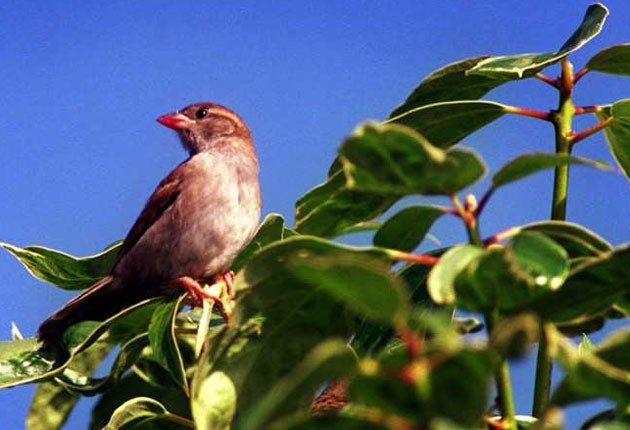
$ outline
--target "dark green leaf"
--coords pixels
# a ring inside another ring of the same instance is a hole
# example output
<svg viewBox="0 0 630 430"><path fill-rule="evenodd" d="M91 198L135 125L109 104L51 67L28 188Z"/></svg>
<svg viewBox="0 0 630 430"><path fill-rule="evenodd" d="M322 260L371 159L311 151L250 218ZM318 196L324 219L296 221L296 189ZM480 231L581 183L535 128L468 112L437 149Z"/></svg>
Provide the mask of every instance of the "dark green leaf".
<svg viewBox="0 0 630 430"><path fill-rule="evenodd" d="M192 412L197 430L229 430L236 410L237 395L234 385L228 376L222 372L218 371L212 373L200 383L198 391L192 399Z"/></svg>
<svg viewBox="0 0 630 430"><path fill-rule="evenodd" d="M116 409L126 401L139 397L148 397L159 400L162 405L170 412L186 418L191 418L189 399L166 373L161 385L151 384L139 378L134 372L126 374L119 382L104 393L93 408L91 420L89 427L92 430L102 430ZM189 428L178 426L171 422L161 428L158 421L142 424L143 430L152 430Z"/></svg>
<svg viewBox="0 0 630 430"><path fill-rule="evenodd" d="M531 304L531 308L542 316L555 322L565 323L602 313L611 306L627 292L630 287L630 246L625 245L603 254L586 260L572 271L562 287L557 290L544 295Z"/></svg>
<svg viewBox="0 0 630 430"><path fill-rule="evenodd" d="M454 145L470 134L499 118L509 111L508 107L498 103L486 101L453 101L430 104L422 106L400 114L388 120L388 122L398 123L412 128L418 132L434 145L440 148L447 148Z"/></svg>
<svg viewBox="0 0 630 430"><path fill-rule="evenodd" d="M310 284L324 292L354 311L358 314L383 323L406 320L408 308L407 295L403 285L390 273L390 261L376 260L357 253L346 253L345 255L335 252L327 256L319 256L310 254L306 249L304 252L292 257L291 273L305 283Z"/></svg>
<svg viewBox="0 0 630 430"><path fill-rule="evenodd" d="M394 215L381 225L374 237L373 242L375 246L396 249L409 252L415 249L423 239L436 219L445 213L444 208L432 206L409 206Z"/></svg>
<svg viewBox="0 0 630 430"><path fill-rule="evenodd" d="M521 179L525 177L543 170L569 164L578 164L585 165L607 170L611 170L611 167L606 163L579 157L548 153L534 153L532 154L523 154L512 160L500 168L492 177L492 186L495 188Z"/></svg>
<svg viewBox="0 0 630 430"><path fill-rule="evenodd" d="M278 214L273 213L266 216L255 235L247 246L237 257L232 265L232 270L238 271L249 258L265 246L276 241L282 240L285 236L285 233L287 229L284 225L284 218Z"/></svg>
<svg viewBox="0 0 630 430"><path fill-rule="evenodd" d="M485 173L485 167L476 154L470 150L456 149L444 151L432 145L420 135L407 128L392 124L366 124L358 129L351 137L346 140L340 149L340 157L347 180L347 186L355 190L383 195L405 196L411 194L441 194L450 195L472 184Z"/></svg>
<svg viewBox="0 0 630 430"><path fill-rule="evenodd" d="M65 388L80 392L84 395L91 395L103 391L112 385L117 383L120 378L137 360L140 356L144 348L149 345L148 335L144 333L133 338L121 346L107 377L97 378L92 378L88 376L95 368L96 364L100 364L100 360L94 363L94 366L82 371L76 368L77 362L92 361L96 359L93 351L93 347L75 357L71 364L71 369L67 369L58 377L63 381Z"/></svg>
<svg viewBox="0 0 630 430"><path fill-rule="evenodd" d="M140 428L139 426L155 420L160 420L168 423L169 428L194 428L193 422L174 415L168 412L162 404L156 400L145 397L139 397L127 401L114 411L104 430L120 430L125 429Z"/></svg>
<svg viewBox="0 0 630 430"><path fill-rule="evenodd" d="M459 100L476 100L483 96L492 89L509 80L500 76L496 77L479 75L469 75L465 73L488 56L482 56L466 59L450 64L433 72L423 79L406 100L390 114L390 119L419 107L435 103Z"/></svg>
<svg viewBox="0 0 630 430"><path fill-rule="evenodd" d="M324 382L343 377L348 377L354 370L357 360L344 340L328 340L318 345L286 376L274 384L271 388L259 401L252 411L247 414L242 421L241 429L253 430L273 427L272 421L280 417L277 412L283 410L283 406L293 398L309 397L313 398L316 392Z"/></svg>
<svg viewBox="0 0 630 430"><path fill-rule="evenodd" d="M619 44L607 48L599 52L589 60L586 66L587 69L604 73L623 75L630 75L630 44Z"/></svg>
<svg viewBox="0 0 630 430"><path fill-rule="evenodd" d="M565 249L571 259L580 261L587 257L593 257L600 256L612 250L612 245L604 239L591 231L580 225L562 221L545 221L528 224L522 227L522 231L536 231L544 234L556 242Z"/></svg>
<svg viewBox="0 0 630 430"><path fill-rule="evenodd" d="M565 342L561 344L560 354L561 362L565 368L566 375L558 386L554 393L552 400L555 404L564 405L583 400L600 397L605 397L613 400L623 407L630 403L630 332L627 328L615 332L599 345L589 351L579 350L569 345Z"/></svg>
<svg viewBox="0 0 630 430"><path fill-rule="evenodd" d="M77 257L55 250L38 246L32 246L21 248L5 243L0 243L4 248L18 259L34 277L64 289L73 290L86 288L108 275L115 262L121 243L117 242L98 254L86 257Z"/></svg>
<svg viewBox="0 0 630 430"><path fill-rule="evenodd" d="M557 62L578 49L598 34L602 27L609 12L600 2L589 6L581 24L577 29L558 51L554 52L537 54L530 54L490 57L480 62L469 71L470 74L480 74L488 76L516 79L533 76L544 68Z"/></svg>
<svg viewBox="0 0 630 430"><path fill-rule="evenodd" d="M158 305L153 315L149 329L149 339L155 360L163 366L169 372L176 382L180 384L184 392L188 393L188 386L183 359L175 334L176 317L187 295L181 295L177 301L168 301Z"/></svg>
<svg viewBox="0 0 630 430"><path fill-rule="evenodd" d="M491 368L487 353L460 346L452 351L441 348L438 354L440 358L434 362L429 358L420 362L424 366L417 370L418 374L415 386L387 376L401 371L403 369L385 368L377 375L361 375L353 379L348 389L352 403L373 407L384 412L398 415L414 423L426 423L433 418L442 417L463 425L480 425L487 403L487 399ZM462 385L461 380L467 381Z"/></svg>
<svg viewBox="0 0 630 430"><path fill-rule="evenodd" d="M533 232L522 232L516 236L503 248L491 248L482 255L474 259L455 279L456 303L464 309L479 311L488 311L495 309L508 312L523 308L535 299L560 288L570 272L568 258L565 250L542 234Z"/></svg>
<svg viewBox="0 0 630 430"><path fill-rule="evenodd" d="M382 214L396 201L396 197L373 194L349 189L346 184L346 179L342 171L337 171L324 183L312 189L302 196L296 203L295 222L295 229L302 234L309 234L324 237L333 237L353 230L357 224L372 220Z"/></svg>
<svg viewBox="0 0 630 430"><path fill-rule="evenodd" d="M626 177L630 179L630 99L624 99L616 102L610 106L604 107L602 111L596 114L598 120L604 120L613 117L612 122L603 130L610 150L618 164L623 171Z"/></svg>

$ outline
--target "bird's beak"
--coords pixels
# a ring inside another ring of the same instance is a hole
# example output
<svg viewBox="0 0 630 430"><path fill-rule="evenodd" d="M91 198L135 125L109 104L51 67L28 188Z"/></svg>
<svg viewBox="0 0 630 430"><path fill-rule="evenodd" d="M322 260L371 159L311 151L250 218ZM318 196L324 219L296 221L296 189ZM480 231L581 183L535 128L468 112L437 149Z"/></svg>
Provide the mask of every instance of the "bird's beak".
<svg viewBox="0 0 630 430"><path fill-rule="evenodd" d="M163 115L157 118L157 121L161 124L177 131L188 128L190 123L193 122L189 118L182 114L176 112Z"/></svg>

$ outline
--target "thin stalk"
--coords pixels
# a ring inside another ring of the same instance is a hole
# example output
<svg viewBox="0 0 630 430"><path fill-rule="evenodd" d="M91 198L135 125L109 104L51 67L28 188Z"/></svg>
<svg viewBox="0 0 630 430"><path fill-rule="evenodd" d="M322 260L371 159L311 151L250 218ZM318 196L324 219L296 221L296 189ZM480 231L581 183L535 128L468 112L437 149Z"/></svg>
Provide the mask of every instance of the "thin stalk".
<svg viewBox="0 0 630 430"><path fill-rule="evenodd" d="M502 429L507 430L517 430L516 413L510 375L509 366L507 360L501 358L499 363L495 364L494 371L497 388L497 393L499 401L499 408L501 412L503 424ZM485 320L488 336L491 336L498 322L499 318L498 311L494 310L492 313L485 315Z"/></svg>
<svg viewBox="0 0 630 430"><path fill-rule="evenodd" d="M556 153L562 155L569 156L571 152L573 134L572 127L572 121L575 114L575 107L572 99L574 82L578 81L573 77L573 65L566 58L561 62L562 69L559 81L559 106L552 116L551 120L554 126L555 136ZM541 327L537 359L536 375L532 413L533 417L541 417L548 404L551 385L552 365L552 359L549 346L549 341L545 330ZM569 177L569 164L556 167L554 174L554 182L551 209L551 220L565 220Z"/></svg>
<svg viewBox="0 0 630 430"><path fill-rule="evenodd" d="M503 427L504 430L517 430L517 425L515 417L515 408L508 361L500 357L500 361L494 364L494 373L497 391L500 402L499 407L502 415ZM484 243L479 232L478 225L478 221L475 213L478 208L471 208L473 211L468 211L454 194L451 198L453 206L457 211L465 222L467 232L470 243L480 247L484 247ZM498 310L494 309L491 313L485 315L485 320L488 336L492 336L493 331L499 321L499 315Z"/></svg>

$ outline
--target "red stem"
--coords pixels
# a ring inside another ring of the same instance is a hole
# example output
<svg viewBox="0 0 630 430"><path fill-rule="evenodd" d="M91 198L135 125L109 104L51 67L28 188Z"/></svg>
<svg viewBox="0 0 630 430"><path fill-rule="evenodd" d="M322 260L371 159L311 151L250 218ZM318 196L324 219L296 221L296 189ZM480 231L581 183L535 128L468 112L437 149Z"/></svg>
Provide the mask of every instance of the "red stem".
<svg viewBox="0 0 630 430"><path fill-rule="evenodd" d="M589 113L597 113L602 111L602 106L584 106L582 107L576 107L575 110L575 114L578 115Z"/></svg>
<svg viewBox="0 0 630 430"><path fill-rule="evenodd" d="M550 85L555 88L558 88L558 84L556 79L553 79L541 73L538 73L534 76L538 79Z"/></svg>
<svg viewBox="0 0 630 430"><path fill-rule="evenodd" d="M533 109L518 107L507 107L506 111L509 113L540 119L547 121L552 121L552 112L546 112Z"/></svg>
<svg viewBox="0 0 630 430"><path fill-rule="evenodd" d="M573 79L573 84L576 84L584 75L590 71L587 67L583 67L583 68L578 71L578 72L574 74Z"/></svg>
<svg viewBox="0 0 630 430"><path fill-rule="evenodd" d="M572 145L582 140L603 129L609 125L612 121L614 117L609 117L580 132L573 134L571 138L571 143Z"/></svg>

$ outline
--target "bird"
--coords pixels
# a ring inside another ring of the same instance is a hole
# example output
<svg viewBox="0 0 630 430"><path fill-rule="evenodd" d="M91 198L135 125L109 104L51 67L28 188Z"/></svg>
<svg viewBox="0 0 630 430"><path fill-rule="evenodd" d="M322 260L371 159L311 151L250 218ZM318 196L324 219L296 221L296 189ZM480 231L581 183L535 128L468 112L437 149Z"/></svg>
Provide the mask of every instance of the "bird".
<svg viewBox="0 0 630 430"><path fill-rule="evenodd" d="M184 288L194 301L204 294L200 284L229 279L230 267L236 256L249 242L257 229L261 213L261 200L258 159L250 131L245 123L235 112L224 106L210 102L193 104L157 118L159 123L176 131L184 148L189 154L188 158L171 171L157 186L125 238L109 275L96 283L68 302L41 323L36 334L44 350L60 344L66 329L75 324L86 320L103 321L124 309L147 298L173 294Z"/></svg>

